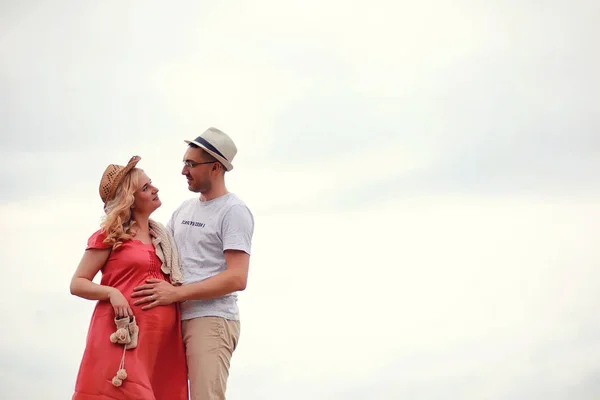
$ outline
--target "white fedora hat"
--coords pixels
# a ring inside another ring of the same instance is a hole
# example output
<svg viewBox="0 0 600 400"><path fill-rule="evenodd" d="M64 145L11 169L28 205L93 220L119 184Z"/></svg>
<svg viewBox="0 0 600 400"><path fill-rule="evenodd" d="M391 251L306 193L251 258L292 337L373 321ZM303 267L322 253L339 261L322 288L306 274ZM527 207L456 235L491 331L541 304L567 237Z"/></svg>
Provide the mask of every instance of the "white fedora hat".
<svg viewBox="0 0 600 400"><path fill-rule="evenodd" d="M237 152L237 148L232 139L228 135L216 128L210 127L194 140L184 140L188 144L193 143L201 148L214 157L225 166L226 170L229 171L233 169L232 161Z"/></svg>

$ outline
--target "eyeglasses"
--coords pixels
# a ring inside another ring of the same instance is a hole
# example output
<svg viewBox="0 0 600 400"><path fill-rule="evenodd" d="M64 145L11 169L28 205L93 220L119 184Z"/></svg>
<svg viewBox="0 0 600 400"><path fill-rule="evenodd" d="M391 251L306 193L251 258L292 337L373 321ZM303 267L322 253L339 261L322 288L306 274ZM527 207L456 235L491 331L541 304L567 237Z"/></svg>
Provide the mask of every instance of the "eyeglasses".
<svg viewBox="0 0 600 400"><path fill-rule="evenodd" d="M206 164L211 164L217 162L215 161L197 162L190 160L184 160L183 163L186 167L191 168L193 168L197 166L197 165Z"/></svg>

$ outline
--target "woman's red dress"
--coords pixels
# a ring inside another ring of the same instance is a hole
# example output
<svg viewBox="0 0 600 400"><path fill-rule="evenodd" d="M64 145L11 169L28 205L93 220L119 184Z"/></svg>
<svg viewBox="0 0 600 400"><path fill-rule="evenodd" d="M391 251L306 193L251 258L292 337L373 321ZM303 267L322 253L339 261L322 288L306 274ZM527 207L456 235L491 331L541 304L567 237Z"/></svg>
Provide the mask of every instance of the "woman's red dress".
<svg viewBox="0 0 600 400"><path fill-rule="evenodd" d="M101 284L117 288L127 299L134 313L139 330L138 344L136 348L127 350L125 354L125 366L128 376L119 388L112 385L112 379L116 375L123 352L123 345L110 343L109 336L117 329L114 320L114 311L109 301L98 301L91 319L84 353L77 378L73 400L188 400L188 393L186 359L181 332L179 305L159 306L144 312L140 306L133 306L134 299L130 297L134 288L145 283L145 279L156 278L168 281L168 277L160 269L161 263L152 244L145 244L138 240L126 240L122 246L112 252L102 271ZM110 247L103 243L105 235L98 231L89 238L87 249L105 249Z"/></svg>

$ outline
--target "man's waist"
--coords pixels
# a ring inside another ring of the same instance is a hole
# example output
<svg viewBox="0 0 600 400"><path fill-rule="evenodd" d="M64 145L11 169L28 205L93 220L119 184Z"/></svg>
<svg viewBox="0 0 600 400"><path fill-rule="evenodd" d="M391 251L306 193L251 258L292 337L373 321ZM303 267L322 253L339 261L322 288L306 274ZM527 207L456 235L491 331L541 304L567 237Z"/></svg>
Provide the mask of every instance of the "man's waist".
<svg viewBox="0 0 600 400"><path fill-rule="evenodd" d="M237 293L233 292L220 297L208 299L195 299L183 301L181 304L191 303L192 304L216 304L225 302L225 303L233 301L234 303L237 299Z"/></svg>
<svg viewBox="0 0 600 400"><path fill-rule="evenodd" d="M239 318L239 312L237 304L237 297L234 292L225 296L213 299L197 300L189 300L181 303L181 311L182 319L188 319L209 316L219 316L227 319L238 320Z"/></svg>

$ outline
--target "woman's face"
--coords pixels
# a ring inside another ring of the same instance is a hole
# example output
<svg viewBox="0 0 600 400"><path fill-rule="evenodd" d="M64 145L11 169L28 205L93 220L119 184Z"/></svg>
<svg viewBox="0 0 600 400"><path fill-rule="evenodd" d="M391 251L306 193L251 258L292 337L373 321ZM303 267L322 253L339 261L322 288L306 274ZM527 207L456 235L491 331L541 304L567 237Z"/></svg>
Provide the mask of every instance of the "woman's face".
<svg viewBox="0 0 600 400"><path fill-rule="evenodd" d="M139 187L134 193L134 203L132 209L136 213L149 215L154 211L161 206L161 202L158 196L158 188L152 185L151 181L147 175L142 171L139 178Z"/></svg>

